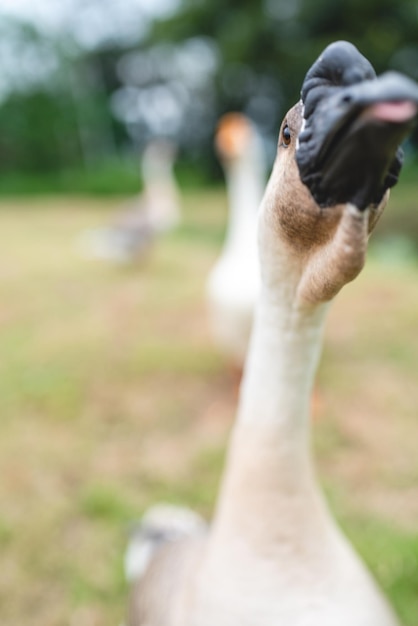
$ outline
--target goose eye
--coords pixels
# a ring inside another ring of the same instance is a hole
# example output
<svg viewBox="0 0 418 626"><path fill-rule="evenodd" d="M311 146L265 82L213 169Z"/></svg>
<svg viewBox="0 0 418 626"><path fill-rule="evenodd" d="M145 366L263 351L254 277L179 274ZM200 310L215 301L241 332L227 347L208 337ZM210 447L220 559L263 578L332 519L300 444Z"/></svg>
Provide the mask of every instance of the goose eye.
<svg viewBox="0 0 418 626"><path fill-rule="evenodd" d="M289 128L288 125L285 125L282 132L283 142L284 145L287 146L291 143L291 133Z"/></svg>

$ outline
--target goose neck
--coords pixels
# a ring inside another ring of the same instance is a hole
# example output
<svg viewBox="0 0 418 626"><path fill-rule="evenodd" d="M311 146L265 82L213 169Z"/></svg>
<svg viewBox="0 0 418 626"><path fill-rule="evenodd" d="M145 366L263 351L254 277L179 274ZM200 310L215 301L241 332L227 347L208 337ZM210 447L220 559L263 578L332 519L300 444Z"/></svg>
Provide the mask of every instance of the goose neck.
<svg viewBox="0 0 418 626"><path fill-rule="evenodd" d="M253 332L241 390L241 395L238 416L238 424L270 424L289 433L307 431L311 391L321 351L323 330L328 304L323 304L315 307L301 308L295 306L284 291L272 295L267 288L263 288L256 313Z"/></svg>
<svg viewBox="0 0 418 626"><path fill-rule="evenodd" d="M249 229L254 236L257 212L263 193L264 178L260 168L260 164L254 163L249 159L239 159L229 164L227 171L227 186L229 213L227 239L226 243L227 247L232 248L240 245L241 240L248 240L247 233Z"/></svg>
<svg viewBox="0 0 418 626"><path fill-rule="evenodd" d="M226 469L214 524L216 538L233 536L238 526L250 545L259 540L268 543L270 536L266 529L266 520L287 519L285 526L298 538L299 530L307 516L324 519L322 500L311 462L309 428L309 406L314 377L320 354L322 334L327 306L301 310L291 304L286 305L286 293L273 297L265 288L259 300L248 357L242 384L238 413L228 453ZM271 532L274 536L276 526L272 525Z"/></svg>

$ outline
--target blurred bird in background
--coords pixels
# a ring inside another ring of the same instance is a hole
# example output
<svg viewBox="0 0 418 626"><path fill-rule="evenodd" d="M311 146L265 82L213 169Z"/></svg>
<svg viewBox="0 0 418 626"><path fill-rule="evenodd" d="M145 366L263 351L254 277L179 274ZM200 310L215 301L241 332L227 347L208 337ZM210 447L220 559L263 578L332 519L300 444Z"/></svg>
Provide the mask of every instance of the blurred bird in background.
<svg viewBox="0 0 418 626"><path fill-rule="evenodd" d="M263 195L266 179L266 158L262 138L253 123L242 113L227 113L219 122L215 138L215 145L225 173L228 199L228 222L226 236L222 252L209 276L206 289L210 324L214 340L220 349L234 365L241 370L246 352L252 323L254 306L259 287L259 265L257 251L257 211Z"/></svg>
<svg viewBox="0 0 418 626"><path fill-rule="evenodd" d="M136 262L140 262L147 254L158 236L174 228L180 223L181 217L179 194L173 170L176 153L174 145L167 140L157 139L149 143L144 150L141 160L141 170L144 186L143 192L133 199L123 208L110 225L91 230L82 234L80 245L83 254L91 258L103 259L122 264Z"/></svg>

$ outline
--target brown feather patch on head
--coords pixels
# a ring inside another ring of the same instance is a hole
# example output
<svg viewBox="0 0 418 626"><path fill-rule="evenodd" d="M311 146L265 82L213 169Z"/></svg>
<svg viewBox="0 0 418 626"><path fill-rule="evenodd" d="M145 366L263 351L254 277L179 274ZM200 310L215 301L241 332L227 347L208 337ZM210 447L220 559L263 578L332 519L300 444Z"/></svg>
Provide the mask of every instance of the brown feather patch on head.
<svg viewBox="0 0 418 626"><path fill-rule="evenodd" d="M222 157L227 158L234 158L240 155L248 146L251 134L251 123L247 117L240 113L228 113L221 118L218 125L215 137L215 146Z"/></svg>

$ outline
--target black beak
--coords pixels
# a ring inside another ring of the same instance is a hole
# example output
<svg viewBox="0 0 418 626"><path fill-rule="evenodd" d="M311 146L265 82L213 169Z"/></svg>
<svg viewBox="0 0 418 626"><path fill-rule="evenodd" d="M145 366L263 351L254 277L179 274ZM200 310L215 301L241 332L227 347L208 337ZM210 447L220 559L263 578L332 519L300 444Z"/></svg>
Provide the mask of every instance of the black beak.
<svg viewBox="0 0 418 626"><path fill-rule="evenodd" d="M309 71L303 84L302 99L304 106L304 124L298 139L296 155L302 182L307 185L318 204L323 207L350 202L362 210L368 206L378 204L388 188L396 184L402 164L402 152L399 146L414 126L418 113L418 84L393 71L376 78L373 68L354 46L345 42L338 42L328 47Z"/></svg>

